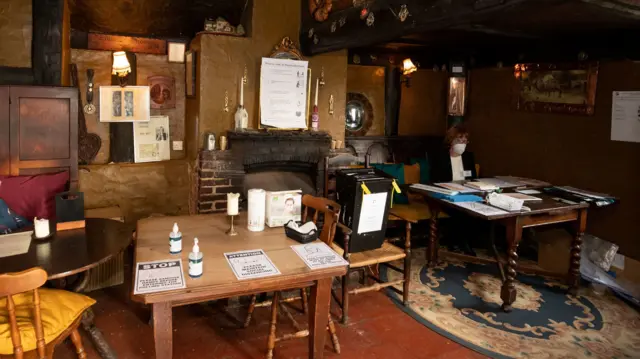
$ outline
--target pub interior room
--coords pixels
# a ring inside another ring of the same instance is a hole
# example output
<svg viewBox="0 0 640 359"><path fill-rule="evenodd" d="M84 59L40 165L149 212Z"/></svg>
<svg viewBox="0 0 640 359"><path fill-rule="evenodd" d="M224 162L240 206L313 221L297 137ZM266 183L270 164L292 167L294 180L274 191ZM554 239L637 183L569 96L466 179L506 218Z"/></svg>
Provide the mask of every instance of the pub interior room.
<svg viewBox="0 0 640 359"><path fill-rule="evenodd" d="M640 358L640 183L640 1L629 0L0 0L0 358L110 359L187 358L244 359L263 358Z"/></svg>

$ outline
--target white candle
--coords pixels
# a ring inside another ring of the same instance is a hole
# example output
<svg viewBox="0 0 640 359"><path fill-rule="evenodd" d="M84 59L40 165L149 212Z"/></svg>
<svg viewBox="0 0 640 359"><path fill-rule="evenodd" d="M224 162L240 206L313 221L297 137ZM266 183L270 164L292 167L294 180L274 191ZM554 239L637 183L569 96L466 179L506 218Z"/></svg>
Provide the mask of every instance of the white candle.
<svg viewBox="0 0 640 359"><path fill-rule="evenodd" d="M316 83L315 94L314 106L317 106L318 104L318 95L319 83L319 79L316 79Z"/></svg>
<svg viewBox="0 0 640 359"><path fill-rule="evenodd" d="M227 196L227 214L232 216L234 215L238 215L239 209L239 193L228 193Z"/></svg>
<svg viewBox="0 0 640 359"><path fill-rule="evenodd" d="M46 219L38 219L37 216L34 220L34 226L35 234L36 238L43 238L49 236L50 232L49 225L49 221Z"/></svg>
<svg viewBox="0 0 640 359"><path fill-rule="evenodd" d="M240 83L241 88L240 95L240 103L239 101L240 106L243 106L243 94L244 82L242 77L241 76Z"/></svg>

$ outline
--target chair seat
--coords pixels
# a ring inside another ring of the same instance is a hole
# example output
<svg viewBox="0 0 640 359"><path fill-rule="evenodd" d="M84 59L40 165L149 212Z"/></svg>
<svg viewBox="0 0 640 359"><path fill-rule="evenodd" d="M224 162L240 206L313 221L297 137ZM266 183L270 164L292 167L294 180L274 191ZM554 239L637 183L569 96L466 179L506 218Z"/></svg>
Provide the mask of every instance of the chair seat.
<svg viewBox="0 0 640 359"><path fill-rule="evenodd" d="M393 261L404 258L406 254L403 249L387 242L384 242L381 248L355 253L351 253L349 258L350 268L355 268ZM332 243L332 249L342 256L344 255L344 251L341 247L334 243Z"/></svg>
<svg viewBox="0 0 640 359"><path fill-rule="evenodd" d="M397 217L412 223L417 223L424 220L430 220L432 216L431 211L429 207L425 202L420 202L416 201L409 204L394 204L390 211L389 220L397 220L396 216ZM440 213L438 218L443 218L448 217L445 213Z"/></svg>
<svg viewBox="0 0 640 359"><path fill-rule="evenodd" d="M49 343L55 339L63 332L88 308L95 303L93 299L83 295L62 290L48 289L39 289L41 314L45 343ZM22 347L25 352L36 349L36 337L34 321L33 291L29 291L12 296L15 306L16 320L20 334ZM6 296L0 299L0 354L13 354L13 348Z"/></svg>

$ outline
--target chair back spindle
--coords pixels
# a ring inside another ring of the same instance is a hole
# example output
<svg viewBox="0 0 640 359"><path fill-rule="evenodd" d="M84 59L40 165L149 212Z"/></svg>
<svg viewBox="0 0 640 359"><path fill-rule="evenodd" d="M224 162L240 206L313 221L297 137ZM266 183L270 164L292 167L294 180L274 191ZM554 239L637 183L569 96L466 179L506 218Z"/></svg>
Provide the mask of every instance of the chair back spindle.
<svg viewBox="0 0 640 359"><path fill-rule="evenodd" d="M316 197L305 194L302 198L302 203L304 207L302 218L302 222L306 222L309 215L309 210L310 208L314 210L312 220L317 226L320 219L324 220L320 236L321 240L328 245L331 245L334 239L336 228L341 207L338 203L321 197ZM319 217L321 213L323 218Z"/></svg>

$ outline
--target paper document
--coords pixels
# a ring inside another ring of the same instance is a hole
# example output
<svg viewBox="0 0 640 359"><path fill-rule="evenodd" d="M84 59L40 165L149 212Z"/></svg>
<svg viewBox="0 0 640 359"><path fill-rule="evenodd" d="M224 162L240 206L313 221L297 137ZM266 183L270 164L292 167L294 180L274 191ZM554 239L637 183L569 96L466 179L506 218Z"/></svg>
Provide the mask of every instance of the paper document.
<svg viewBox="0 0 640 359"><path fill-rule="evenodd" d="M480 182L496 186L496 187L505 188L511 188L521 186L523 185L517 182L510 182L502 179L496 178L479 178L476 182Z"/></svg>
<svg viewBox="0 0 640 359"><path fill-rule="evenodd" d="M257 249L255 250L249 250L227 253L223 253L226 259L235 275L239 280L260 278L282 274L280 272L262 249Z"/></svg>
<svg viewBox="0 0 640 359"><path fill-rule="evenodd" d="M182 261L178 259L176 260L166 260L147 262L140 262L136 263L136 268L134 294L145 294L186 288L183 272Z"/></svg>
<svg viewBox="0 0 640 359"><path fill-rule="evenodd" d="M0 235L0 258L23 254L28 252L33 232L29 231L25 232L12 233L4 235Z"/></svg>
<svg viewBox="0 0 640 359"><path fill-rule="evenodd" d="M339 266L345 266L349 263L346 261L326 244L323 242L314 242L312 243L291 246L291 247L307 265L311 269L315 269Z"/></svg>
<svg viewBox="0 0 640 359"><path fill-rule="evenodd" d="M508 214L508 212L482 203L472 202L455 202L454 204L460 207L464 208L486 216L501 215Z"/></svg>
<svg viewBox="0 0 640 359"><path fill-rule="evenodd" d="M541 192L537 190L529 189L522 189L520 190L516 190L516 192L523 194L529 195L536 194L540 194Z"/></svg>
<svg viewBox="0 0 640 359"><path fill-rule="evenodd" d="M262 58L260 84L260 124L280 128L307 128L307 117L308 61L271 58Z"/></svg>
<svg viewBox="0 0 640 359"><path fill-rule="evenodd" d="M421 190L439 193L447 195L455 196L455 195L459 194L459 191L456 191L444 188L437 187L423 184L413 184L409 187Z"/></svg>
<svg viewBox="0 0 640 359"><path fill-rule="evenodd" d="M612 197L608 195L579 189L569 186L556 186L555 188L559 189L563 191L575 194L589 198L594 199L603 199L612 198Z"/></svg>
<svg viewBox="0 0 640 359"><path fill-rule="evenodd" d="M613 95L611 125L611 141L640 142L640 91L614 91Z"/></svg>
<svg viewBox="0 0 640 359"><path fill-rule="evenodd" d="M535 179L521 177L509 176L496 176L496 178L509 182L514 183L525 186L538 187L547 187L551 186L551 184L547 182Z"/></svg>
<svg viewBox="0 0 640 359"><path fill-rule="evenodd" d="M358 234L372 232L381 230L387 203L387 192L379 192L381 193L365 194L363 197L363 201L360 212L358 227Z"/></svg>
<svg viewBox="0 0 640 359"><path fill-rule="evenodd" d="M538 197L529 196L529 195L521 193L506 193L503 195L517 199L519 199L525 201L541 201L542 199Z"/></svg>
<svg viewBox="0 0 640 359"><path fill-rule="evenodd" d="M468 187L465 186L459 183L449 182L445 183L434 183L438 186L454 191L461 193L473 193L480 192L479 190Z"/></svg>

